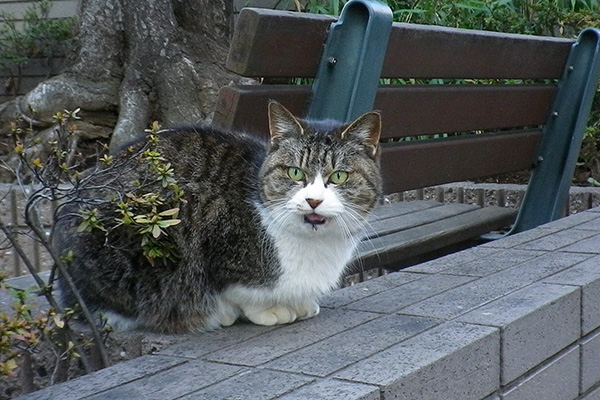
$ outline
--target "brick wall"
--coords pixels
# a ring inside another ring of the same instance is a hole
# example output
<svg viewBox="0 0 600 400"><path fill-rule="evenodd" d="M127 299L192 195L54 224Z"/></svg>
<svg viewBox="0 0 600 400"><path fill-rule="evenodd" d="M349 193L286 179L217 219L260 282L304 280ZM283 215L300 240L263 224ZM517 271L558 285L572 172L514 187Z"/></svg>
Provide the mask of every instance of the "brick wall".
<svg viewBox="0 0 600 400"><path fill-rule="evenodd" d="M64 67L64 57L58 57L50 59L34 59L22 67L21 75L20 90L16 93L19 95L26 93L32 89L41 81L50 76L58 74ZM34 3L33 1L11 0L0 0L0 11L9 14L14 17L17 27L22 26L23 16L26 11ZM75 16L78 0L53 0L49 16L51 18L66 18ZM15 77L19 75L16 68L11 68L11 71L5 69L0 69L0 103L13 98L13 94L12 86L15 84L10 80L11 74Z"/></svg>

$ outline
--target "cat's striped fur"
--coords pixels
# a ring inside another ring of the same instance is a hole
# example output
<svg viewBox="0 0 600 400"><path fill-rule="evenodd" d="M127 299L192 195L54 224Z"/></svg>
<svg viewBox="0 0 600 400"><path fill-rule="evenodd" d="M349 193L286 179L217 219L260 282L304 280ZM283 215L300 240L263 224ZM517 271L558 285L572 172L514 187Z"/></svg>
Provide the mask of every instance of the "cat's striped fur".
<svg viewBox="0 0 600 400"><path fill-rule="evenodd" d="M314 122L297 119L280 104L273 102L269 104L270 138L263 141L247 134L222 132L212 128L178 129L161 134L158 147L161 154L172 166L186 201L180 208L180 224L169 228L169 234L180 256L180 261L166 265L148 263L132 235L124 231L106 236L102 231L76 232L82 218L68 206L59 216L54 235L55 248L62 254L72 250L75 258L69 264L69 271L89 307L96 313L101 314L117 329L143 328L163 332L184 332L228 326L241 317L262 325L282 324L314 316L319 312L318 299L337 285L363 231L369 213L381 198L378 145L380 130L380 114L368 113L347 126L331 121ZM119 179L122 191L135 190L135 182L147 171L129 165L109 179ZM63 299L66 305L74 306L73 293L62 283ZM93 196L111 196L105 191L96 191ZM99 208L100 213L115 212L113 208Z"/></svg>

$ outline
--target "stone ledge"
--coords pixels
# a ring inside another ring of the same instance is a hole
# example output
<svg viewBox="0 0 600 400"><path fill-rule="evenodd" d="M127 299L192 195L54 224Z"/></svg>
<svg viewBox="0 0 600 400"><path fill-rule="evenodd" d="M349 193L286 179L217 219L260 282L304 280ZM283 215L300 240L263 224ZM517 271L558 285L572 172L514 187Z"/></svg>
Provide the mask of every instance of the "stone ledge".
<svg viewBox="0 0 600 400"><path fill-rule="evenodd" d="M90 375L27 395L22 399L211 399L215 398L354 399L386 399L463 400L600 399L600 373L596 357L600 352L600 249L600 209L593 209L535 229L333 292L323 303L322 314L312 319L274 328L238 324L222 330L194 336L149 355L122 363Z"/></svg>

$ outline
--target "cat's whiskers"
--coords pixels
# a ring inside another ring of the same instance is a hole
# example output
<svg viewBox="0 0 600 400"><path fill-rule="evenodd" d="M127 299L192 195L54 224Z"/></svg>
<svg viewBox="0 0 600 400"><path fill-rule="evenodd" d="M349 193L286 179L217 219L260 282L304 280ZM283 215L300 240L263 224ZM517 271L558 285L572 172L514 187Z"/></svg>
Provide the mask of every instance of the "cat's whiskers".
<svg viewBox="0 0 600 400"><path fill-rule="evenodd" d="M354 234L353 237L356 240L357 244L361 243L365 243L369 245L373 248L372 242L372 238L378 236L373 234L375 231L370 222L368 218L364 213L360 213L355 211L355 209L362 211L362 207L354 206L350 205L348 211L346 215L353 220L362 227L363 233L362 235L358 235Z"/></svg>
<svg viewBox="0 0 600 400"><path fill-rule="evenodd" d="M356 241L353 234L351 229L344 217L341 215L337 215L339 216L334 217L345 239L350 240L353 247L357 246L356 245Z"/></svg>
<svg viewBox="0 0 600 400"><path fill-rule="evenodd" d="M346 225L348 219L353 221L352 223L362 226L363 231L363 235L358 235L350 232L349 228L347 228L347 234L354 243L355 254L359 244L365 244L373 249L375 248L372 242L372 238L378 236L373 234L375 231L366 215L368 215L364 208L354 204L347 204L346 213L339 216L339 222L340 226ZM354 258L355 267L364 272L364 264L362 260Z"/></svg>
<svg viewBox="0 0 600 400"><path fill-rule="evenodd" d="M369 218L360 216L364 221L364 233L361 239L357 240L362 244L369 247L372 250L377 250L375 245L372 243L373 239L380 237L379 235L372 226ZM364 266L362 261L363 260L359 259L354 262L358 262L361 270L364 272ZM379 251L377 251L375 255L379 257ZM373 220L376 221L380 219L374 218ZM360 209L362 207L355 207Z"/></svg>
<svg viewBox="0 0 600 400"><path fill-rule="evenodd" d="M365 216L366 212L361 207L347 203L345 212L343 216L349 218L358 229L363 230L367 227L370 227L369 221ZM353 232L354 236L356 233L356 229Z"/></svg>
<svg viewBox="0 0 600 400"><path fill-rule="evenodd" d="M372 227L368 211L364 208L354 204L348 204L347 206L350 210L350 215L354 218L356 218L357 222L361 224L363 228L363 235L362 239L366 239L370 241L370 237L378 237L376 230Z"/></svg>
<svg viewBox="0 0 600 400"><path fill-rule="evenodd" d="M266 226L268 232L273 235L274 234L281 231L285 225L287 225L290 219L293 215L288 209L288 201L284 200L276 200L265 203L265 213L263 213L263 222Z"/></svg>

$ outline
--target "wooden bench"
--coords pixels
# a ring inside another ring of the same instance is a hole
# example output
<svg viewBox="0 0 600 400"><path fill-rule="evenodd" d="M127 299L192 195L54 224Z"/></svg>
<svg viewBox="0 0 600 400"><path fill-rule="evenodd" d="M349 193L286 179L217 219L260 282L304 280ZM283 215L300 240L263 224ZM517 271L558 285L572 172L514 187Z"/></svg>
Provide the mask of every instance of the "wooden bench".
<svg viewBox="0 0 600 400"><path fill-rule="evenodd" d="M393 23L381 71L379 85L370 83L376 91L374 108L382 111L383 120L382 145L382 167L386 194L523 170L533 170L531 181L511 233L523 231L564 216L570 184L598 79L598 30L584 30L578 40L508 34L399 23ZM303 13L247 8L240 13L226 66L237 74L258 79L262 84L224 87L220 93L213 122L227 129L239 129L267 134L267 102L274 98L298 115L305 115L311 100L311 80L324 62L337 69L333 56L323 61L324 47L333 17ZM515 221L516 210L506 208L418 201L384 205L376 211L369 237L361 246L356 264L364 269L401 266L409 260L419 260L507 226ZM301 77L307 84L297 84Z"/></svg>

